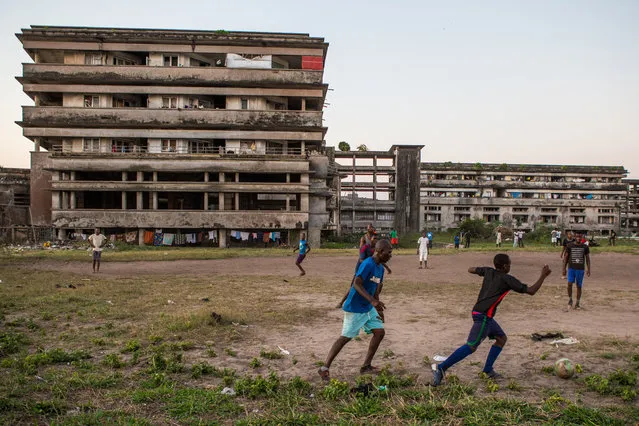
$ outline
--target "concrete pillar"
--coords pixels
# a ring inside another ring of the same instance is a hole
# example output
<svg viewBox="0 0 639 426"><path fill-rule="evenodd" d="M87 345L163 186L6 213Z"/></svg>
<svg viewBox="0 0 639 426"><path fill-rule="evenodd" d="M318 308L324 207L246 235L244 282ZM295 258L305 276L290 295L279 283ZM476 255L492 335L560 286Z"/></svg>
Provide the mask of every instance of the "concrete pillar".
<svg viewBox="0 0 639 426"><path fill-rule="evenodd" d="M75 209L76 207L76 195L75 191L71 191L70 193L69 208L71 209Z"/></svg>
<svg viewBox="0 0 639 426"><path fill-rule="evenodd" d="M67 191L63 191L62 194L62 209L65 210L69 209L69 194Z"/></svg>
<svg viewBox="0 0 639 426"><path fill-rule="evenodd" d="M286 211L290 211L290 195L288 194L286 194Z"/></svg>
<svg viewBox="0 0 639 426"><path fill-rule="evenodd" d="M34 151L36 152L40 152L40 140L39 138L35 138L34 143Z"/></svg>
<svg viewBox="0 0 639 426"><path fill-rule="evenodd" d="M219 248L226 248L227 246L228 230L226 229L219 229L218 232L218 242Z"/></svg>
<svg viewBox="0 0 639 426"><path fill-rule="evenodd" d="M121 180L123 181L127 181L127 172L123 171L122 173L121 171Z"/></svg>
<svg viewBox="0 0 639 426"><path fill-rule="evenodd" d="M71 181L75 181L76 173L75 171L71 171L69 175Z"/></svg>
<svg viewBox="0 0 639 426"><path fill-rule="evenodd" d="M154 191L152 194L153 200L152 198L153 204L152 209L154 210L158 210L158 193Z"/></svg>
<svg viewBox="0 0 639 426"><path fill-rule="evenodd" d="M301 141L301 154L304 155L305 151L305 141Z"/></svg>
<svg viewBox="0 0 639 426"><path fill-rule="evenodd" d="M204 182L209 182L209 172L205 172L204 175Z"/></svg>
<svg viewBox="0 0 639 426"><path fill-rule="evenodd" d="M286 176L286 183L290 183L290 173L287 173Z"/></svg>
<svg viewBox="0 0 639 426"><path fill-rule="evenodd" d="M139 246L143 246L144 244L144 235L145 229L139 228L138 231L138 244Z"/></svg>
<svg viewBox="0 0 639 426"><path fill-rule="evenodd" d="M153 172L153 182L157 182L157 172Z"/></svg>
<svg viewBox="0 0 639 426"><path fill-rule="evenodd" d="M236 192L234 195L234 210L239 210L239 193Z"/></svg>
<svg viewBox="0 0 639 426"><path fill-rule="evenodd" d="M143 172L139 171L137 173L137 180L138 182L142 182L144 178Z"/></svg>
<svg viewBox="0 0 639 426"><path fill-rule="evenodd" d="M125 191L122 191L121 194L121 198L122 210L126 210L127 208L127 195Z"/></svg>
<svg viewBox="0 0 639 426"><path fill-rule="evenodd" d="M309 210L309 194L301 194L300 207L300 211L303 211L308 212Z"/></svg>
<svg viewBox="0 0 639 426"><path fill-rule="evenodd" d="M143 207L143 192L137 192L136 195L136 208L137 210L141 210Z"/></svg>
<svg viewBox="0 0 639 426"><path fill-rule="evenodd" d="M59 228L58 231L58 240L64 240L65 238L65 230L61 228Z"/></svg>
<svg viewBox="0 0 639 426"><path fill-rule="evenodd" d="M307 99L303 98L301 100L301 109L302 111L306 111L306 100Z"/></svg>
<svg viewBox="0 0 639 426"><path fill-rule="evenodd" d="M204 202L203 200L204 205L203 207L204 210L208 210L209 199L209 195L208 192L204 192L203 196L204 198Z"/></svg>
<svg viewBox="0 0 639 426"><path fill-rule="evenodd" d="M224 212L225 208L225 201L224 192L219 192L218 194L218 198L219 210ZM219 182L223 183L224 181L225 183L225 175L222 171L219 174Z"/></svg>
<svg viewBox="0 0 639 426"><path fill-rule="evenodd" d="M61 207L61 196L59 191L52 191L52 209L55 210L59 210Z"/></svg>

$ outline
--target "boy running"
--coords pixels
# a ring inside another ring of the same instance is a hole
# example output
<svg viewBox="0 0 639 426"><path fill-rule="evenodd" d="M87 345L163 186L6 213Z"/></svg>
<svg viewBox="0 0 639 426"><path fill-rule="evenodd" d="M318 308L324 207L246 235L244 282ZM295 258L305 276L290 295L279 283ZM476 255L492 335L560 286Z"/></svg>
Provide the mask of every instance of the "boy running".
<svg viewBox="0 0 639 426"><path fill-rule="evenodd" d="M296 266L301 270L300 276L304 276L306 273L304 269L302 268L301 264L304 260L307 254L311 251L311 246L306 242L306 233L301 233L300 237L299 246L294 249L293 252L297 251L299 248L299 254L296 260Z"/></svg>
<svg viewBox="0 0 639 426"><path fill-rule="evenodd" d="M100 233L100 228L94 228L94 234L89 236L88 240L92 248L93 268L93 273L99 272L100 266L102 248L106 240L106 236Z"/></svg>
<svg viewBox="0 0 639 426"><path fill-rule="evenodd" d="M327 381L331 378L329 370L333 361L345 345L353 338L357 336L362 327L367 334L373 334L364 363L359 372L363 374L376 372L378 370L370 364L385 334L383 323L378 312L382 312L386 306L378 299L383 285L384 269L382 265L390 260L392 256L392 245L386 240L381 240L376 243L374 255L363 261L356 275L355 281L344 304L344 316L342 333L329 350L325 364L317 371L322 379Z"/></svg>
<svg viewBox="0 0 639 426"><path fill-rule="evenodd" d="M493 319L498 306L510 290L533 295L540 289L545 278L550 275L551 271L548 265L543 266L540 276L534 285L528 286L509 274L511 263L509 257L505 254L497 254L493 261L495 269L488 267L472 267L468 269L469 273L484 277L482 286L476 303L472 312L473 324L468 337L467 343L461 346L433 370L433 386L438 386L444 378L446 370L473 353L485 338L494 339L495 343L491 347L483 370L490 378L497 378L501 376L493 369L493 365L507 341L507 336L497 322Z"/></svg>
<svg viewBox="0 0 639 426"><path fill-rule="evenodd" d="M589 246L582 243L582 234L578 232L575 235L575 240L567 244L565 248L565 254L563 264L563 274L565 277L567 266L567 289L569 300L568 305L568 309L573 308L572 289L572 284L575 283L577 288L577 300L574 309L580 309L580 301L582 293L582 289L584 274L590 276L591 263L589 253Z"/></svg>

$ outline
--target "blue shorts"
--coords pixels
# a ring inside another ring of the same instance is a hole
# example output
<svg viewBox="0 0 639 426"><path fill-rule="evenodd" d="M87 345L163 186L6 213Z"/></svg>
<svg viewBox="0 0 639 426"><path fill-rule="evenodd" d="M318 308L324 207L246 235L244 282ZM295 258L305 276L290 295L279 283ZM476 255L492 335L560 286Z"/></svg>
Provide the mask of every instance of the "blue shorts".
<svg viewBox="0 0 639 426"><path fill-rule="evenodd" d="M499 325L493 318L488 318L485 314L473 312L472 317L474 322L468 337L467 342L467 346L478 347L485 338L493 339L498 336L505 336L506 334Z"/></svg>
<svg viewBox="0 0 639 426"><path fill-rule="evenodd" d="M567 277L567 282L570 284L575 283L578 288L582 288L585 271L584 270L580 270L568 268Z"/></svg>
<svg viewBox="0 0 639 426"><path fill-rule="evenodd" d="M296 261L296 264L301 264L305 258L306 254L299 254Z"/></svg>
<svg viewBox="0 0 639 426"><path fill-rule="evenodd" d="M372 307L368 312L362 313L349 312L345 311L343 323L342 336L346 337L351 339L359 335L359 331L363 328L366 334L371 334L372 330L384 328L382 320L374 307Z"/></svg>
<svg viewBox="0 0 639 426"><path fill-rule="evenodd" d="M100 260L101 258L101 253L103 252L99 251L93 251L93 260Z"/></svg>

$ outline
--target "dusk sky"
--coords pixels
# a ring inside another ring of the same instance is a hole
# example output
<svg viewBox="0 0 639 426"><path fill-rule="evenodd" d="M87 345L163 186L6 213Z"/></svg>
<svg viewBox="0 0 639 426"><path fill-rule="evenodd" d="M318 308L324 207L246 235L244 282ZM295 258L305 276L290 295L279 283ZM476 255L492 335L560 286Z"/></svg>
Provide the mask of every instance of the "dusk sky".
<svg viewBox="0 0 639 426"><path fill-rule="evenodd" d="M298 32L325 38L329 45L324 81L330 85L324 117L327 128L327 146L345 140L353 147L364 143L372 150L388 150L392 144L423 144L422 161L505 163L623 165L632 177L639 179L639 1L546 0L460 1L244 1L125 1L115 0L100 3L83 1L4 1L0 7L0 93L0 166L29 168L29 151L34 147L14 122L21 119L21 105L33 105L14 78L22 74L21 63L30 61L14 34L31 25L79 26L246 31Z"/></svg>

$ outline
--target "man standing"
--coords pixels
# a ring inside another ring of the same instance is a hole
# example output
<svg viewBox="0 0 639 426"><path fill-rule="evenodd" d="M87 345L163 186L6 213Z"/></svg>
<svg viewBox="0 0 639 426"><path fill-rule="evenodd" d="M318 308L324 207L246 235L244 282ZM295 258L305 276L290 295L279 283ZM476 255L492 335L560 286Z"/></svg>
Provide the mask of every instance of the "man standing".
<svg viewBox="0 0 639 426"><path fill-rule="evenodd" d="M465 233L465 248L470 248L471 240L471 235L469 231Z"/></svg>
<svg viewBox="0 0 639 426"><path fill-rule="evenodd" d="M306 273L304 269L302 268L301 264L304 260L306 255L311 251L310 245L307 242L305 233L301 233L300 237L299 246L294 249L294 252L299 249L299 254L296 260L296 266L301 270L300 276L304 276Z"/></svg>
<svg viewBox="0 0 639 426"><path fill-rule="evenodd" d="M433 245L433 236L432 232L429 231L427 234L428 242L428 246L429 250L432 249Z"/></svg>
<svg viewBox="0 0 639 426"><path fill-rule="evenodd" d="M398 246L398 237L397 232L394 227L390 232L391 244L393 248L397 248Z"/></svg>
<svg viewBox="0 0 639 426"><path fill-rule="evenodd" d="M93 266L93 273L99 272L100 266L102 248L106 240L106 236L100 233L100 228L94 228L94 234L89 236L88 240L92 248Z"/></svg>
<svg viewBox="0 0 639 426"><path fill-rule="evenodd" d="M551 232L551 246L556 246L557 242L557 228L554 228Z"/></svg>
<svg viewBox="0 0 639 426"><path fill-rule="evenodd" d="M373 334L364 363L360 369L360 374L370 374L378 370L370 364L385 334L383 323L378 311L383 312L385 305L378 299L383 285L384 270L383 264L389 261L392 256L392 245L386 240L381 240L376 244L374 255L363 261L356 275L355 281L344 304L344 316L342 332L329 351L325 363L318 371L321 378L327 382L330 378L330 369L332 362L346 344L359 334L360 329L364 329L367 334Z"/></svg>
<svg viewBox="0 0 639 426"><path fill-rule="evenodd" d="M614 246L615 246L616 240L616 236L617 236L615 231L613 230L611 230L609 238L609 245Z"/></svg>
<svg viewBox="0 0 639 426"><path fill-rule="evenodd" d="M575 240L567 245L563 265L563 275L566 275L566 267L568 267L567 274L567 290L569 298L568 309L573 308L572 289L572 284L575 283L577 288L577 299L573 309L580 309L580 301L582 293L582 289L584 273L589 277L591 272L591 264L589 254L589 247L582 242L581 234L578 231L575 235Z"/></svg>
<svg viewBox="0 0 639 426"><path fill-rule="evenodd" d="M433 386L438 386L444 378L446 370L475 352L477 348L486 337L496 340L489 351L483 371L489 378L497 378L501 376L492 368L507 341L507 336L494 318L498 306L507 294L512 290L519 293L534 295L541 287L546 277L550 275L551 271L548 265L543 266L539 277L535 284L528 286L509 274L511 265L509 257L505 254L497 254L493 259L494 268L486 267L472 267L468 269L469 273L484 277L477 301L472 310L473 325L471 329L466 343L453 352L445 361L435 367L433 371Z"/></svg>
<svg viewBox="0 0 639 426"><path fill-rule="evenodd" d="M427 262L429 247L429 240L426 235L426 231L422 231L422 236L418 239L417 244L418 244L417 253L419 257L419 269L422 269L422 261L424 264L424 268L427 269Z"/></svg>
<svg viewBox="0 0 639 426"><path fill-rule="evenodd" d="M372 223L369 223L367 227L366 233L361 237L359 246L360 248L364 246L366 244L371 244L372 238L376 231Z"/></svg>
<svg viewBox="0 0 639 426"><path fill-rule="evenodd" d="M559 257L563 260L565 257L566 250L568 245L574 241L574 234L570 231L566 231L566 239L565 237L562 243L562 251ZM565 267L562 273L562 279L566 279L566 276Z"/></svg>
<svg viewBox="0 0 639 426"><path fill-rule="evenodd" d="M502 242L502 236L501 229L497 229L496 236L496 247L499 247L500 249Z"/></svg>

